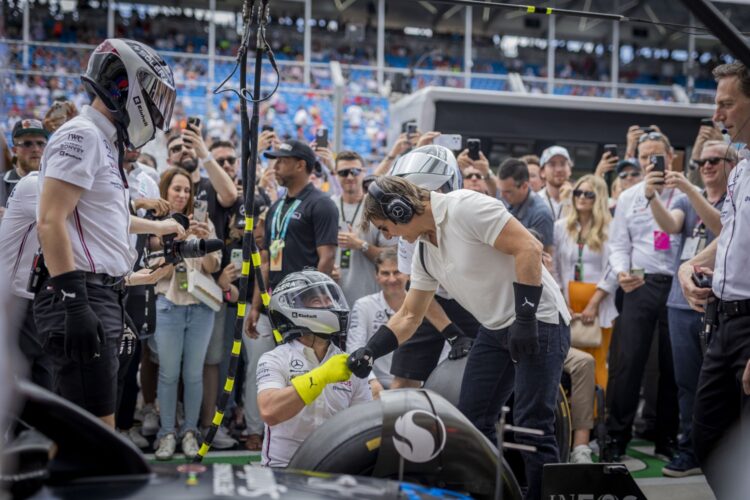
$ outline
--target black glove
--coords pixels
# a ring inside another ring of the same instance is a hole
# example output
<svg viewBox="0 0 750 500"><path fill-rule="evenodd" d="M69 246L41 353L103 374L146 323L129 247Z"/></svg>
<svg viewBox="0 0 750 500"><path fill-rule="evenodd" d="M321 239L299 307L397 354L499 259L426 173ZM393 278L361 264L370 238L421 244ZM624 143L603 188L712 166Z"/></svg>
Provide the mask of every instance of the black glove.
<svg viewBox="0 0 750 500"><path fill-rule="evenodd" d="M542 292L542 286L537 286L514 283L515 303L515 311L516 317L514 322L509 328L509 349L511 357L516 362L520 360L521 355L534 355L539 353L540 348L539 343L536 313Z"/></svg>
<svg viewBox="0 0 750 500"><path fill-rule="evenodd" d="M386 325L382 325L369 340L366 346L358 349L351 354L347 360L347 365L353 374L360 378L364 378L368 376L372 368L374 360L386 355L398 348L398 340L394 332Z"/></svg>
<svg viewBox="0 0 750 500"><path fill-rule="evenodd" d="M100 349L106 340L101 322L89 305L86 286L85 275L83 271L72 271L54 277L50 280L53 287L62 297L62 303L65 308L65 336L64 347L66 356L79 363L88 363L101 355Z"/></svg>
<svg viewBox="0 0 750 500"><path fill-rule="evenodd" d="M441 333L451 347L448 357L448 359L453 360L460 359L468 355L473 343L473 339L465 335L465 334L458 326L453 323L450 323Z"/></svg>

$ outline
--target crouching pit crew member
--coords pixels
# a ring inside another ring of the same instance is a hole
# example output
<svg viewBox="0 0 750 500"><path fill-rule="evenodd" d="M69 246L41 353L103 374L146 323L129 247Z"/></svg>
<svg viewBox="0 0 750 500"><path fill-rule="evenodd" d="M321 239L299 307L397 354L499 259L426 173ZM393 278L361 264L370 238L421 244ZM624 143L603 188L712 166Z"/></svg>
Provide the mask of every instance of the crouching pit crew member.
<svg viewBox="0 0 750 500"><path fill-rule="evenodd" d="M349 309L340 287L328 276L318 271L307 270L288 274L274 289L270 304L270 316L285 342L260 357L257 368L258 404L261 417L266 424L261 464L273 467L285 467L304 440L332 416L343 409L372 399L371 392L366 380L352 376L347 364L347 355L332 340L342 341L345 337L349 316Z"/></svg>
<svg viewBox="0 0 750 500"><path fill-rule="evenodd" d="M165 129L169 126L175 97L175 88L171 70L155 52L141 43L123 39L109 39L100 44L91 55L86 73L81 77L92 101L78 116L65 123L52 137L42 157L39 181L38 234L50 277L41 284L41 291L35 296L34 315L37 329L48 337L45 348L54 362L53 373L57 391L64 397L100 418L113 428L116 399L119 339L123 331L124 316L121 290L136 258L128 233L149 231L155 222L131 218L126 175L123 168L124 152L127 147L139 148L153 139L157 128Z"/></svg>
<svg viewBox="0 0 750 500"><path fill-rule="evenodd" d="M535 446L537 453L522 453L529 486L526 499L540 499L543 464L560 461L554 434L554 409L565 356L570 346L569 313L562 296L551 275L542 265L542 246L505 208L499 200L469 190L460 190L445 194L427 191L401 178L384 176L369 186L364 208L363 221L372 222L387 236L399 236L410 242L419 241L412 265L411 285L403 305L387 323L379 329L366 345L351 354L347 364L357 377L367 377L374 360L394 350L414 333L421 322L439 284L480 322L481 327L469 356L463 380L459 409L490 439L495 441L495 427L502 406L513 391L515 399L513 408L515 425L543 430L544 436L516 435L517 442Z"/></svg>

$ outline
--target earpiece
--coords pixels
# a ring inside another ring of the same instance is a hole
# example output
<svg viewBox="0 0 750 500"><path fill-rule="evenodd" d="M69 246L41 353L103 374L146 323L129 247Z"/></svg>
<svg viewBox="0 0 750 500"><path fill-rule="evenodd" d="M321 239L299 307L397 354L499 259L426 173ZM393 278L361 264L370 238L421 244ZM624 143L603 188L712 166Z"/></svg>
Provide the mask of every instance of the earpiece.
<svg viewBox="0 0 750 500"><path fill-rule="evenodd" d="M399 224L406 224L410 222L414 215L414 207L405 199L399 195L385 193L379 185L377 179L368 185L368 194L374 197L381 206L385 214L392 223Z"/></svg>

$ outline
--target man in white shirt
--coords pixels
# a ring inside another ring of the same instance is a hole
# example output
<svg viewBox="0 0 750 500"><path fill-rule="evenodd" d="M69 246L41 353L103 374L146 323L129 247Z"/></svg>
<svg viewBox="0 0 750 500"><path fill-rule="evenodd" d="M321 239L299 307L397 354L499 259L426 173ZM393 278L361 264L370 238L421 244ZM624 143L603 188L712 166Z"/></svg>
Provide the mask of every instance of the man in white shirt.
<svg viewBox="0 0 750 500"><path fill-rule="evenodd" d="M398 254L394 248L387 248L375 259L376 271L376 280L382 291L361 298L353 305L350 327L347 338L347 351L352 352L364 346L377 330L389 320L401 306L406 295L406 284L409 276L398 271ZM389 389L394 376L390 373L392 357L392 353L375 360L373 367L373 376L368 380L375 398L384 389Z"/></svg>
<svg viewBox="0 0 750 500"><path fill-rule="evenodd" d="M363 218L372 222L388 236L399 236L419 246L412 265L411 285L403 305L389 321L377 331L364 347L352 353L347 364L358 377L368 376L374 360L391 352L414 333L420 324L439 284L482 324L470 353L463 379L459 408L491 441L495 438L495 427L502 406L514 391L514 420L516 424L542 430L544 436L517 436L518 441L536 447L536 453L522 453L529 486L526 499L540 499L543 465L560 461L554 434L554 409L564 358L570 346L569 312L555 280L542 265L542 246L505 208L501 201L472 191L460 190L445 194L427 191L399 177L383 177L369 185Z"/></svg>
<svg viewBox="0 0 750 500"><path fill-rule="evenodd" d="M289 274L275 287L270 305L270 314L283 339L283 343L260 357L257 367L257 397L260 414L266 426L262 454L262 465L274 467L285 467L304 440L336 413L353 405L371 400L371 393L366 381L353 377L346 363L347 355L332 342L346 333L349 311L340 288L330 277L317 271L308 270Z"/></svg>
<svg viewBox="0 0 750 500"><path fill-rule="evenodd" d="M746 424L750 400L750 275L747 270L747 250L750 246L750 156L745 148L740 153L741 162L729 174L726 199L721 210L722 229L718 237L700 253L679 267L679 280L686 298L691 307L701 312L705 310L707 319L715 328L702 364L694 406L693 421L693 441L696 454L707 479L718 499L727 497L727 482L723 473L738 474L746 473L746 462L738 463L737 469L732 469L717 448L726 442L727 432L733 429L743 415L743 428ZM722 123L734 142L750 144L750 72L741 62L717 66L713 73L718 83L714 121ZM691 277L698 265L697 271L713 278L712 287L698 287ZM706 302L713 294L715 302L707 307Z"/></svg>
<svg viewBox="0 0 750 500"><path fill-rule="evenodd" d="M554 220L560 219L564 214L566 204L570 204L569 194L569 180L571 176L573 163L567 149L561 146L551 146L543 151L540 161L543 174L544 172L545 187L538 192L543 198L550 210Z"/></svg>
<svg viewBox="0 0 750 500"><path fill-rule="evenodd" d="M668 234L659 227L650 209L651 202L656 196L668 210L682 194L672 188L657 188L642 182L620 194L610 230L610 264L624 292L623 306L610 349L609 380L607 390L607 425L610 441L608 451L614 461L625 453L626 447L631 438L631 430L637 409L641 384L655 329L658 325L659 371L655 452L671 459L677 435L678 421L677 388L675 384L666 305L669 294L681 236ZM673 150L667 137L659 132L652 132L640 136L637 153L641 168L647 173L653 170L655 161L663 164L667 170L672 163Z"/></svg>

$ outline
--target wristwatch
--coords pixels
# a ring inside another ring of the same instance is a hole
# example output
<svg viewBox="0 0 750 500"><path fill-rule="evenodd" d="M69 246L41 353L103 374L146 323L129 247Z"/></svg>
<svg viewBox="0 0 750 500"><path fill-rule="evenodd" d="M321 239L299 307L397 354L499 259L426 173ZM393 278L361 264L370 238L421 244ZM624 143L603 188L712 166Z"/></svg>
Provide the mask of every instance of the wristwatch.
<svg viewBox="0 0 750 500"><path fill-rule="evenodd" d="M362 252L366 252L368 251L370 246L368 242L364 240L360 248L360 249Z"/></svg>

